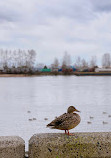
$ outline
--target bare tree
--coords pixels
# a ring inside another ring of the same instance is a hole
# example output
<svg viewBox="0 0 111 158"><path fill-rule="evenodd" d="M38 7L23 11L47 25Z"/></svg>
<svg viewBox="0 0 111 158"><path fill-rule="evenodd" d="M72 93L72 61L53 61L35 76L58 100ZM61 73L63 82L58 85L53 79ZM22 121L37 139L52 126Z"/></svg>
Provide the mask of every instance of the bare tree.
<svg viewBox="0 0 111 158"><path fill-rule="evenodd" d="M69 68L71 64L71 59L70 55L66 52L65 52L63 57L62 68Z"/></svg>
<svg viewBox="0 0 111 158"><path fill-rule="evenodd" d="M96 56L92 56L90 62L90 64L89 64L92 69L94 67L97 66L97 57Z"/></svg>
<svg viewBox="0 0 111 158"><path fill-rule="evenodd" d="M45 65L42 63L38 63L37 62L36 67L41 69L44 68Z"/></svg>
<svg viewBox="0 0 111 158"><path fill-rule="evenodd" d="M19 49L18 52L17 62L18 64L17 63L18 67L22 67L23 65L23 51Z"/></svg>
<svg viewBox="0 0 111 158"><path fill-rule="evenodd" d="M8 57L8 52L9 51L5 50L3 56L4 62L3 63L3 67L7 67L8 65L8 59L7 61Z"/></svg>
<svg viewBox="0 0 111 158"><path fill-rule="evenodd" d="M51 64L51 68L54 69L59 67L59 62L57 58L55 58L53 63Z"/></svg>
<svg viewBox="0 0 111 158"><path fill-rule="evenodd" d="M80 56L79 55L76 59L75 64L74 63L75 68L81 68L82 64L82 61Z"/></svg>
<svg viewBox="0 0 111 158"><path fill-rule="evenodd" d="M109 68L111 65L111 58L109 53L105 53L102 57L102 67L107 68Z"/></svg>
<svg viewBox="0 0 111 158"><path fill-rule="evenodd" d="M3 58L4 53L3 49L0 49L0 67L3 68L4 62L4 56Z"/></svg>
<svg viewBox="0 0 111 158"><path fill-rule="evenodd" d="M84 68L88 68L88 62L84 59L82 59L81 62L81 67Z"/></svg>
<svg viewBox="0 0 111 158"><path fill-rule="evenodd" d="M0 67L5 69L5 70L7 69L8 71L10 67L10 69L16 69L17 71L17 68L22 69L24 68L22 67L26 67L31 68L34 66L36 58L36 52L33 50L27 50L29 51L22 50L18 49L20 50L12 50L14 51L8 50L4 50L0 49Z"/></svg>
<svg viewBox="0 0 111 158"><path fill-rule="evenodd" d="M33 50L28 50L28 57L29 61L28 59L29 63L29 68L32 68L34 66L36 58L36 52L32 49Z"/></svg>

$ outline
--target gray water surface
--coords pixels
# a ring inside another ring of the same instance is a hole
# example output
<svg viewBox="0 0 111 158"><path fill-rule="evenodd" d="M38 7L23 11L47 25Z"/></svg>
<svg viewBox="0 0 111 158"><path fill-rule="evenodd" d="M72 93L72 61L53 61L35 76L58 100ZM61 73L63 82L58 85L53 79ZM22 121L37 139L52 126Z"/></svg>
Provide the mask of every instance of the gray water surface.
<svg viewBox="0 0 111 158"><path fill-rule="evenodd" d="M102 76L98 77L94 76L81 77L73 76L44 76L42 77L15 77L0 78L0 136L13 135L17 135L23 138L26 142L26 145L31 136L36 133L64 132L65 131L54 130L47 128L46 129L46 125L57 116L61 115L67 110L68 106L72 105L76 107L76 108L82 112L80 114L81 118L81 122L76 128L71 130L71 132L94 132L98 131L103 132L111 132L111 117L108 115L111 115L111 76ZM35 118L37 119L32 121L29 120Z"/></svg>

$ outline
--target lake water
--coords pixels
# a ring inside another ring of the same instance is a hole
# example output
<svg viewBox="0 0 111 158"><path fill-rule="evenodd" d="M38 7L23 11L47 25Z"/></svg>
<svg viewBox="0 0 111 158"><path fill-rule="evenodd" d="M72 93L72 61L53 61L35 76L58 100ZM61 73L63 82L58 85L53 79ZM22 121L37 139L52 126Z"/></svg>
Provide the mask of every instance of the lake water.
<svg viewBox="0 0 111 158"><path fill-rule="evenodd" d="M46 125L57 116L62 114L67 111L68 106L72 105L76 107L76 108L82 112L80 114L81 118L81 122L76 128L71 130L71 132L98 132L96 131L103 132L111 132L111 76L97 76L99 77L93 76L81 76L83 77L77 76L45 76L41 77L6 77L0 78L0 136L15 135L22 137L25 141L28 146L28 141L32 135L37 133L64 132L64 131L55 130L47 128L46 129ZM29 120L35 118L37 119L32 121Z"/></svg>

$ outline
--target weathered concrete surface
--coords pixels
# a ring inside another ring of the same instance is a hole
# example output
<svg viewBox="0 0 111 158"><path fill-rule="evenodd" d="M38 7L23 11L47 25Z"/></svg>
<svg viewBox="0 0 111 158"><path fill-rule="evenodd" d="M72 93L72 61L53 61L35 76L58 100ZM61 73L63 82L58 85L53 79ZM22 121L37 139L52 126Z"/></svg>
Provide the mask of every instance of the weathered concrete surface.
<svg viewBox="0 0 111 158"><path fill-rule="evenodd" d="M99 158L111 158L111 132L109 133L74 133L74 136L68 136L64 134L37 134L33 136L32 137L29 141L29 158Z"/></svg>
<svg viewBox="0 0 111 158"><path fill-rule="evenodd" d="M0 158L24 158L25 156L25 143L23 139L17 136L1 136L0 139Z"/></svg>

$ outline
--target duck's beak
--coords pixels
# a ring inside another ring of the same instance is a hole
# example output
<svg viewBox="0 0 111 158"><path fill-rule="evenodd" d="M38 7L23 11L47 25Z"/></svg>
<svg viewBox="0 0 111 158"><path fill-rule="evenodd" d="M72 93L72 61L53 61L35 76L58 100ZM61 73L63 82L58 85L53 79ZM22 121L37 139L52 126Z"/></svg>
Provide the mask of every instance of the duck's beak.
<svg viewBox="0 0 111 158"><path fill-rule="evenodd" d="M79 110L75 109L76 112L81 112Z"/></svg>

